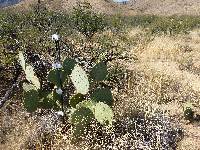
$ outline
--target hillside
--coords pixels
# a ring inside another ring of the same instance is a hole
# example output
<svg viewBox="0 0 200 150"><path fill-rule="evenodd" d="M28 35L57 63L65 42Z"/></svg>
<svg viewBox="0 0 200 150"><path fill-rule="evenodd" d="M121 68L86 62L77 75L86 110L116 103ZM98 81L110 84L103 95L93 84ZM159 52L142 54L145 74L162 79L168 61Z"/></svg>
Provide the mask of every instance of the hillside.
<svg viewBox="0 0 200 150"><path fill-rule="evenodd" d="M88 0L94 8L96 10L104 13L111 14L121 13L125 15L144 14L167 15L200 15L200 1L198 0L131 0L125 5L115 3L110 0ZM49 7L51 9L59 11L61 10L65 10L70 11L76 4L77 0L43 0ZM15 5L15 7L19 8L19 7L24 9L29 7L31 3L32 4L36 2L37 1L31 0L25 0L19 4ZM84 1L85 0L78 0L80 1Z"/></svg>

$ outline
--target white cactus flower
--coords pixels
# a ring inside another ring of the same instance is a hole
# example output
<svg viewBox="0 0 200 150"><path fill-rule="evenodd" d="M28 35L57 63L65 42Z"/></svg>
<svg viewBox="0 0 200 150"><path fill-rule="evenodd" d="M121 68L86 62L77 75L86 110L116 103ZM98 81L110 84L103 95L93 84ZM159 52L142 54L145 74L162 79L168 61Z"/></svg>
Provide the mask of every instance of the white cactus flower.
<svg viewBox="0 0 200 150"><path fill-rule="evenodd" d="M60 95L62 95L63 92L61 88L57 89L56 88L56 93Z"/></svg>
<svg viewBox="0 0 200 150"><path fill-rule="evenodd" d="M54 112L59 116L64 116L64 115L63 111L57 111L59 112Z"/></svg>
<svg viewBox="0 0 200 150"><path fill-rule="evenodd" d="M53 42L54 41L58 41L60 37L58 34L53 34L52 37Z"/></svg>
<svg viewBox="0 0 200 150"><path fill-rule="evenodd" d="M62 68L62 66L60 62L56 62L58 63L53 63L52 66L54 69L58 69Z"/></svg>

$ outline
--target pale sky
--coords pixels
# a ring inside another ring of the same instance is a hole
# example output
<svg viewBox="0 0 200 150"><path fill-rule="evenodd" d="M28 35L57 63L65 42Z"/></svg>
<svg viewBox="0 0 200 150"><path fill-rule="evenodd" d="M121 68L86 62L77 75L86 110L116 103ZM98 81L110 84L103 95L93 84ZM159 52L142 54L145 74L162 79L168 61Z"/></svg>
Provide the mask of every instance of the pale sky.
<svg viewBox="0 0 200 150"><path fill-rule="evenodd" d="M130 0L112 0L115 2L121 2L128 1Z"/></svg>

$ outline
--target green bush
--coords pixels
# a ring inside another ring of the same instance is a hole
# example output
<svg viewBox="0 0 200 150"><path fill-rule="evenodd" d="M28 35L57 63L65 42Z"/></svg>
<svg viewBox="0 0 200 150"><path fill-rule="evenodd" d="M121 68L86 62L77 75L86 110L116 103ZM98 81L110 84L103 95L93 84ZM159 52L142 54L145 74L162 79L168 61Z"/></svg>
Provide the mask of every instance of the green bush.
<svg viewBox="0 0 200 150"><path fill-rule="evenodd" d="M187 33L193 29L195 28L199 28L200 26L200 18L197 16L164 16L146 15L135 15L137 16L132 16L124 17L123 20L124 23L131 27L140 27L146 29L152 34L167 34L171 35L178 34L183 34Z"/></svg>
<svg viewBox="0 0 200 150"><path fill-rule="evenodd" d="M81 33L88 38L90 38L96 33L103 30L105 27L105 22L103 18L103 15L96 13L92 10L92 8L90 4L86 2L82 2L84 3L78 3L78 7L75 7L72 15L72 19L76 30L77 30Z"/></svg>
<svg viewBox="0 0 200 150"><path fill-rule="evenodd" d="M145 28L151 25L158 17L153 15L137 15L135 16L126 18L127 21L130 22L131 26L137 27L137 26Z"/></svg>
<svg viewBox="0 0 200 150"><path fill-rule="evenodd" d="M200 20L199 18L190 16L191 17L185 16L179 16L181 17L175 16L177 17L173 16L175 17L161 17L157 18L150 26L150 32L153 34L159 34L161 33L173 35L176 34L184 33L184 34L189 32L191 30L195 28L200 27Z"/></svg>

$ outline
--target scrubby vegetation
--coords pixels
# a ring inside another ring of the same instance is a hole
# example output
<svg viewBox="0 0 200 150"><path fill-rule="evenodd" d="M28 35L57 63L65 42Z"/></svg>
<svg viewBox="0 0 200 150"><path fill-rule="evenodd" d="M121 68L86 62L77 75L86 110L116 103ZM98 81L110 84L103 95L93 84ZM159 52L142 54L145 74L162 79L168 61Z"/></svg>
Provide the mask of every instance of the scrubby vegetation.
<svg viewBox="0 0 200 150"><path fill-rule="evenodd" d="M148 30L151 34L166 34L173 35L183 33L187 33L192 30L196 28L199 28L200 24L200 21L199 16L167 16L169 17L150 15L136 15L138 16L134 16L126 17L122 20L127 23L128 26L141 27Z"/></svg>
<svg viewBox="0 0 200 150"><path fill-rule="evenodd" d="M0 103L1 110L0 119L2 120L0 134L0 140L2 148L21 149L104 149L176 149L183 137L183 129L168 116L167 112L162 111L161 106L176 102L181 105L181 116L190 123L199 122L198 113L195 109L199 107L198 93L190 87L184 88L175 78L171 79L170 75L153 73L146 71L141 71L143 66L137 67L136 63L140 63L145 59L150 66L151 55L142 56L146 47L150 49L157 37L172 37L188 35L192 30L200 28L200 18L195 16L177 16L165 17L148 15L130 16L110 16L95 12L89 3L79 3L71 13L51 11L44 4L40 2L24 13L17 13L10 10L0 10L0 59L1 81L0 92L2 99ZM9 145L9 140L13 142L13 137L9 137L10 133L15 137L20 136L19 145ZM166 56L167 59L172 59L178 63L183 62L182 59L172 57L171 54ZM6 121L10 116L15 116L11 122ZM184 49L179 44L177 48ZM130 62L132 68L127 68ZM24 126L17 128L20 123ZM137 29L133 34L132 29ZM158 52L158 57L163 52ZM28 129L29 124L33 129ZM190 104L185 106L186 102Z"/></svg>

